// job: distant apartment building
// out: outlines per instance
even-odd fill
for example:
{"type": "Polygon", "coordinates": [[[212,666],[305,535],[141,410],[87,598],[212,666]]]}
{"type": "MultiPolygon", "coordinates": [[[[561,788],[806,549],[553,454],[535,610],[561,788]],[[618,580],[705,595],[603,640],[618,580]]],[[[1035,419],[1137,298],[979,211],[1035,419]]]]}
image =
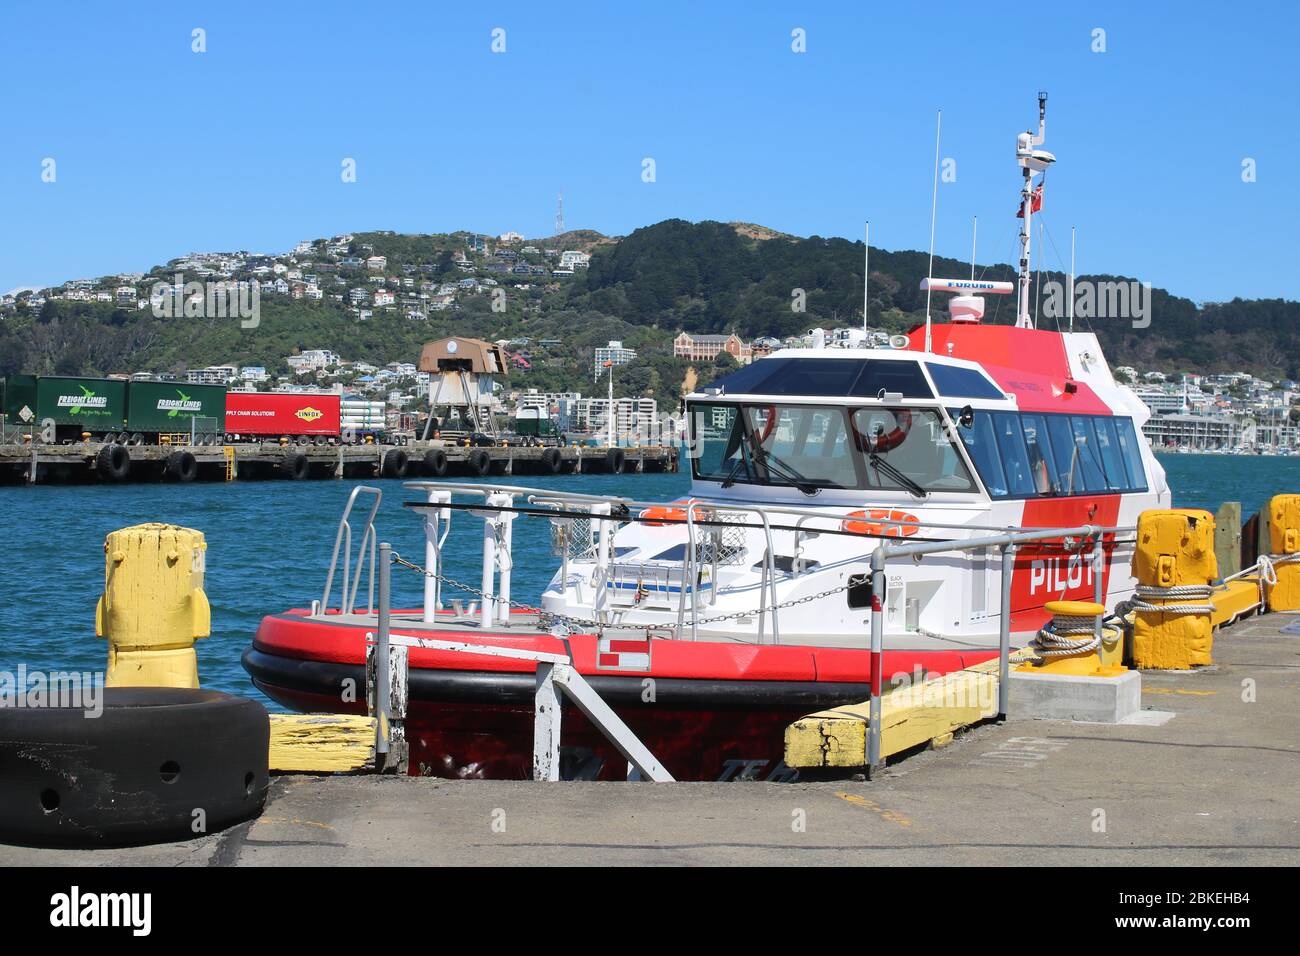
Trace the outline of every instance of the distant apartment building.
{"type": "Polygon", "coordinates": [[[520,233],[512,231],[509,231],[502,234],[498,237],[498,241],[504,243],[509,243],[522,242],[525,237],[520,233]]]}
{"type": "Polygon", "coordinates": [[[590,260],[590,254],[579,251],[565,251],[561,253],[559,265],[563,269],[568,269],[587,268],[590,260]]]}
{"type": "Polygon", "coordinates": [[[286,357],[286,362],[292,370],[299,373],[316,370],[321,370],[338,364],[340,360],[338,355],[331,350],[319,349],[303,350],[300,354],[286,357]]]}
{"type": "Polygon", "coordinates": [[[1238,425],[1231,417],[1184,414],[1173,414],[1153,415],[1142,427],[1143,432],[1154,447],[1187,446],[1200,449],[1207,448],[1233,448],[1238,441],[1238,425]]]}
{"type": "Polygon", "coordinates": [[[593,369],[597,376],[607,363],[616,366],[627,365],[636,358],[636,350],[624,347],[622,341],[610,341],[606,347],[602,347],[594,349],[594,358],[593,369]]]}
{"type": "Polygon", "coordinates": [[[387,261],[386,257],[379,255],[372,255],[365,260],[365,264],[367,269],[375,271],[384,271],[387,267],[387,261]]]}
{"type": "Polygon", "coordinates": [[[682,331],[674,340],[674,356],[694,361],[712,361],[723,351],[732,355],[738,363],[747,364],[752,360],[753,355],[752,348],[734,334],[724,335],[694,335],[682,331]]]}
{"type": "MultiPolygon", "coordinates": [[[[614,399],[615,429],[617,434],[649,433],[657,421],[657,403],[655,399],[644,397],[624,397],[614,399]]],[[[583,398],[572,403],[569,417],[560,421],[561,428],[594,433],[608,428],[610,405],[608,398],[583,398]]]]}
{"type": "Polygon", "coordinates": [[[235,378],[238,372],[238,367],[234,365],[221,365],[189,370],[185,374],[185,381],[198,384],[225,385],[235,378]]]}

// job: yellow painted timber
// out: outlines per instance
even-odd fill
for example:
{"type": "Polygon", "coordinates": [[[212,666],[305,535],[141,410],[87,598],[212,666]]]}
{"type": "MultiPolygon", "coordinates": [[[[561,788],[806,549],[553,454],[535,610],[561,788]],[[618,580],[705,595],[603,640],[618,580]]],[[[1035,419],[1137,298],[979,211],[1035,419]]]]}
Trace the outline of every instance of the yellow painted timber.
{"type": "Polygon", "coordinates": [[[320,773],[357,771],[374,765],[375,718],[359,715],[311,714],[270,714],[269,767],[270,771],[320,773]]]}
{"type": "MultiPolygon", "coordinates": [[[[917,684],[885,691],[881,699],[881,748],[884,758],[935,740],[943,746],[954,732],[997,714],[999,661],[993,660],[917,684]]],[[[785,763],[792,768],[862,767],[865,763],[869,701],[858,704],[845,705],[803,717],[788,726],[785,732],[785,763]]],[[[1031,652],[1022,649],[1011,654],[1012,665],[1031,658],[1031,652]]]]}
{"type": "MultiPolygon", "coordinates": [[[[1270,551],[1274,556],[1290,556],[1300,553],[1300,495],[1286,494],[1274,496],[1270,501],[1269,508],[1270,551]]],[[[1274,611],[1289,611],[1300,610],[1300,560],[1276,564],[1277,582],[1269,588],[1269,608],[1274,611]]]]}
{"type": "Polygon", "coordinates": [[[105,681],[107,686],[199,687],[195,650],[194,640],[210,635],[210,607],[203,589],[207,547],[202,532],[169,524],[147,523],[110,532],[105,539],[105,586],[95,611],[96,634],[107,639],[109,645],[108,666],[105,681]]]}
{"type": "Polygon", "coordinates": [[[1232,622],[1241,615],[1253,611],[1261,606],[1261,595],[1258,577],[1246,577],[1227,583],[1225,590],[1216,591],[1210,599],[1216,609],[1210,617],[1212,627],[1217,628],[1232,622]]]}

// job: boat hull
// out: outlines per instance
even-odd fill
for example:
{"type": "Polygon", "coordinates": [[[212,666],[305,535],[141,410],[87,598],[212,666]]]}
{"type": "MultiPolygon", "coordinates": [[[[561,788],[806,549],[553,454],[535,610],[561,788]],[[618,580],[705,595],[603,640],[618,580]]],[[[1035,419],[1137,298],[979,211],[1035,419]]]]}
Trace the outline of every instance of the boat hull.
{"type": "MultiPolygon", "coordinates": [[[[678,780],[796,780],[797,772],[783,765],[784,730],[792,721],[820,709],[863,701],[870,695],[869,651],[664,641],[650,672],[606,673],[595,666],[595,635],[574,635],[567,639],[578,671],[678,780]]],[[[526,779],[532,776],[535,675],[531,662],[412,647],[406,729],[412,774],[465,779],[526,779]]],[[[257,687],[276,702],[295,711],[364,713],[364,626],[327,623],[295,613],[267,617],[242,661],[257,687]]],[[[626,760],[567,699],[562,714],[561,776],[567,779],[623,779],[627,773],[626,760]]],[[[992,658],[996,652],[890,651],[883,656],[884,675],[949,672],[992,658]]],[[[475,635],[475,642],[528,644],[545,651],[564,650],[560,640],[543,634],[527,639],[508,632],[475,635]]],[[[464,641],[464,633],[421,630],[417,636],[464,641]]]]}

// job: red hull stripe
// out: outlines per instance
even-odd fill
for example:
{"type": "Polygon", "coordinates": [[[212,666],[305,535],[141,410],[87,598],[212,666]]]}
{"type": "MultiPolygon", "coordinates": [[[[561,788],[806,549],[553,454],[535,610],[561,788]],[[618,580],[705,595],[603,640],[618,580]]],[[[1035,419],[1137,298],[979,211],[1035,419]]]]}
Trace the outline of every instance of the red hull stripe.
{"type": "MultiPolygon", "coordinates": [[[[866,682],[872,670],[870,649],[827,648],[663,640],[655,642],[652,666],[647,675],[664,678],[773,681],[866,682]]],[[[306,611],[298,610],[263,618],[253,644],[263,652],[296,659],[363,665],[367,627],[305,620],[306,611]]],[[[898,673],[909,674],[919,666],[936,675],[968,667],[995,657],[997,651],[896,651],[885,651],[878,671],[881,682],[898,673]]],[[[527,661],[413,647],[408,653],[411,667],[450,671],[531,672],[536,666],[527,661]]],[[[426,631],[413,635],[469,643],[486,643],[560,654],[566,653],[564,642],[548,635],[525,635],[507,632],[466,636],[463,632],[426,631]]],[[[607,664],[597,661],[597,636],[577,634],[567,639],[579,672],[590,673],[607,664]]]]}

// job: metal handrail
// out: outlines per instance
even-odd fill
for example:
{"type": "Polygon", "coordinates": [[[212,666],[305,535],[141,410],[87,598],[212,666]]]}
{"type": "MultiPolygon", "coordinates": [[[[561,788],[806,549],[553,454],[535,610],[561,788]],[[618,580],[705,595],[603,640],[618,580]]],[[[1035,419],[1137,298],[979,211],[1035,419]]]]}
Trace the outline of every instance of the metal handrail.
{"type": "Polygon", "coordinates": [[[340,520],[333,548],[330,565],[319,609],[321,613],[327,613],[341,545],[344,557],[339,613],[348,615],[354,611],[357,592],[367,557],[366,548],[370,545],[368,614],[374,611],[374,598],[376,555],[377,544],[374,520],[382,500],[382,491],[378,487],[358,485],[351,492],[340,520]],[[352,526],[349,520],[353,508],[360,493],[373,494],[374,500],[367,516],[358,551],[355,573],[351,570],[352,538],[352,526]]]}
{"type": "MultiPolygon", "coordinates": [[[[872,595],[871,634],[871,685],[866,758],[869,777],[881,764],[882,666],[884,627],[883,612],[887,585],[886,566],[890,558],[915,557],[946,552],[975,550],[992,547],[1001,548],[1001,589],[999,657],[999,719],[1005,719],[1009,708],[1009,674],[1011,591],[1015,549],[1021,544],[1069,535],[1092,540],[1094,594],[1096,601],[1104,606],[1103,579],[1103,539],[1105,534],[1135,532],[1135,527],[1110,528],[1096,525],[1084,525],[1071,528],[1039,529],[985,536],[958,541],[901,543],[882,543],[872,552],[870,560],[872,595]]],[[[1098,615],[1097,626],[1099,631],[1103,615],[1098,615]]]]}
{"type": "MultiPolygon", "coordinates": [[[[433,488],[455,492],[484,496],[497,491],[525,496],[529,503],[563,503],[568,500],[577,503],[602,502],[624,505],[628,510],[663,506],[663,501],[648,501],[618,496],[596,495],[493,483],[468,483],[428,480],[405,482],[404,487],[426,491],[433,488]]],[[[756,514],[794,515],[827,520],[839,520],[849,516],[849,512],[863,506],[849,503],[829,503],[816,509],[787,504],[763,504],[741,503],[725,498],[697,497],[692,500],[701,505],[752,512],[756,514]],[[843,509],[844,513],[837,513],[832,509],[843,509]]],[[[872,518],[872,522],[894,526],[955,530],[1005,532],[1006,526],[941,522],[929,520],[908,521],[900,519],[872,518]]],[[[1133,527],[1099,527],[1105,533],[1132,531],[1133,527]]]]}

